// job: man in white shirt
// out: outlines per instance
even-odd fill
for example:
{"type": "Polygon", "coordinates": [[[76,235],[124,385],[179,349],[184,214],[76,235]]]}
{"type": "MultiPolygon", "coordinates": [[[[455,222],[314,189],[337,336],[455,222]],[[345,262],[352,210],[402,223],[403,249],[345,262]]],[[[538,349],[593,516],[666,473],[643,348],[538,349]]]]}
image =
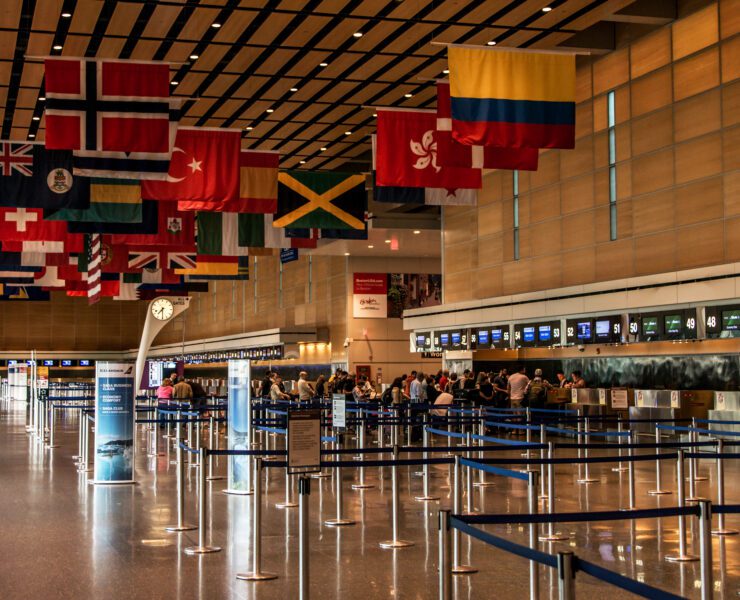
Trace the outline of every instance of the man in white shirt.
{"type": "Polygon", "coordinates": [[[446,408],[435,408],[430,412],[436,416],[445,416],[447,413],[447,407],[453,404],[453,398],[452,394],[445,392],[441,392],[437,397],[434,403],[434,407],[441,406],[446,408]]]}
{"type": "Polygon", "coordinates": [[[522,401],[525,397],[527,388],[530,382],[530,381],[526,374],[526,368],[522,365],[517,372],[511,375],[508,380],[508,390],[512,408],[516,408],[520,407],[522,401]]]}
{"type": "Polygon", "coordinates": [[[280,386],[281,378],[276,375],[274,380],[270,388],[270,400],[275,401],[282,399],[286,400],[290,400],[290,396],[284,393],[280,390],[280,386]]]}
{"type": "Polygon", "coordinates": [[[297,388],[300,401],[308,401],[312,399],[315,394],[313,388],[307,380],[307,372],[299,372],[299,379],[297,383],[297,388]]]}

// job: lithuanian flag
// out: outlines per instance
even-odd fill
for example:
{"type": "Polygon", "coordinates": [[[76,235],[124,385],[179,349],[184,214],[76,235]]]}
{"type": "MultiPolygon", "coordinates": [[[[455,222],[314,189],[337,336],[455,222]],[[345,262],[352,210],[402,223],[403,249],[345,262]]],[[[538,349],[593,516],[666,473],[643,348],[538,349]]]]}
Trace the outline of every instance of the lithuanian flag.
{"type": "Polygon", "coordinates": [[[142,223],[143,217],[141,186],[138,180],[91,178],[90,183],[90,204],[88,209],[73,209],[69,208],[52,211],[47,210],[44,214],[44,220],[81,222],[92,223],[142,223]]]}
{"type": "Polygon", "coordinates": [[[448,53],[452,115],[452,132],[455,139],[462,144],[504,147],[573,148],[575,143],[575,55],[565,54],[497,49],[493,50],[450,46],[448,53]]]}

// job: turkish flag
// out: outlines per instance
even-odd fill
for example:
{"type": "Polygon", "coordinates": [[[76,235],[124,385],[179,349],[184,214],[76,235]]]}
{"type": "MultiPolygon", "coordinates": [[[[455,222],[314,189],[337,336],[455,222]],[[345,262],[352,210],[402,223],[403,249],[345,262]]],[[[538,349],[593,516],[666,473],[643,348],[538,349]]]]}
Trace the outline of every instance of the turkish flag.
{"type": "Polygon", "coordinates": [[[437,161],[436,113],[414,110],[388,110],[378,109],[377,129],[376,178],[377,185],[382,186],[411,187],[455,189],[461,188],[476,189],[482,188],[482,175],[480,169],[452,167],[444,167],[437,161]]]}
{"type": "Polygon", "coordinates": [[[180,127],[177,132],[168,174],[166,181],[141,180],[142,198],[163,201],[199,201],[214,202],[233,201],[239,198],[239,161],[241,133],[235,130],[219,129],[184,128],[180,127]]]}

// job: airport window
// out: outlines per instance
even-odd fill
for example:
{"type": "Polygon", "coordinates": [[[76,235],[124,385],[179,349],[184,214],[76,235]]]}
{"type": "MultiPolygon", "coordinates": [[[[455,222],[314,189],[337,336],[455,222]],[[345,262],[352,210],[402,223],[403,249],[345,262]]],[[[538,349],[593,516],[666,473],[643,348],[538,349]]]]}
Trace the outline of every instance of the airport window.
{"type": "Polygon", "coordinates": [[[513,220],[514,258],[515,260],[519,260],[520,256],[519,229],[519,175],[518,170],[513,170],[513,220]]]}
{"type": "Polygon", "coordinates": [[[609,195],[610,217],[610,240],[617,240],[617,205],[616,182],[616,133],[615,128],[616,124],[615,111],[615,91],[610,91],[607,96],[608,128],[608,142],[609,146],[608,150],[609,170],[609,195]]]}
{"type": "Polygon", "coordinates": [[[312,257],[310,254],[308,257],[308,303],[312,303],[312,257]]]}

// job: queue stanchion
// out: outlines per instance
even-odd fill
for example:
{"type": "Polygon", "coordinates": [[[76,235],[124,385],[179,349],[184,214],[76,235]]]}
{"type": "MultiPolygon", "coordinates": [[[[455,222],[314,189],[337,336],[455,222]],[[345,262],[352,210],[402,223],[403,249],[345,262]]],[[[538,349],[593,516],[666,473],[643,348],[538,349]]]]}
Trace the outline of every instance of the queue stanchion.
{"type": "MultiPolygon", "coordinates": [[[[548,506],[547,513],[551,515],[555,513],[556,494],[555,493],[555,466],[552,461],[554,453],[554,443],[548,442],[547,458],[549,459],[547,466],[548,475],[547,480],[548,492],[547,496],[548,500],[548,506]]],[[[539,536],[540,541],[544,541],[551,542],[569,540],[569,536],[554,531],[554,524],[551,520],[548,524],[548,533],[544,535],[539,536]]],[[[539,484],[544,487],[544,480],[539,484]]]]}
{"type": "MultiPolygon", "coordinates": [[[[467,465],[466,470],[466,503],[467,501],[466,510],[467,514],[471,514],[474,512],[473,505],[473,471],[471,467],[467,465]]],[[[466,434],[466,442],[468,449],[466,452],[466,457],[468,460],[472,460],[472,450],[469,449],[472,447],[472,434],[469,430],[466,434]]]]}
{"type": "Polygon", "coordinates": [[[443,509],[438,511],[438,562],[439,600],[452,600],[452,595],[451,547],[450,514],[450,510],[443,509]]]}
{"type": "MultiPolygon", "coordinates": [[[[483,439],[485,436],[485,410],[482,406],[480,410],[479,439],[479,445],[480,449],[478,453],[479,459],[483,459],[485,455],[483,448],[485,444],[485,440],[483,439]]],[[[487,480],[487,474],[485,470],[481,469],[479,471],[479,480],[472,485],[478,487],[486,487],[495,485],[494,483],[487,480]]]]}
{"type": "MultiPolygon", "coordinates": [[[[190,413],[188,414],[187,421],[187,445],[192,448],[194,444],[193,443],[193,425],[190,413]]],[[[193,467],[193,459],[188,452],[187,460],[189,467],[193,467]]],[[[188,413],[191,411],[187,411],[188,413]]]]}
{"type": "Polygon", "coordinates": [[[587,416],[584,423],[584,430],[583,437],[586,447],[584,450],[584,457],[586,461],[584,467],[584,476],[576,481],[580,484],[588,484],[598,482],[599,480],[590,476],[590,463],[588,462],[589,454],[588,446],[590,429],[589,426],[589,419],[587,416]]]}
{"type": "MultiPolygon", "coordinates": [[[[708,478],[699,474],[699,459],[696,457],[692,458],[693,464],[694,482],[702,481],[706,481],[708,478]]],[[[693,441],[698,443],[699,439],[699,434],[697,430],[696,417],[692,417],[692,429],[691,433],[693,436],[693,441]]]]}
{"type": "Polygon", "coordinates": [[[92,471],[89,465],[89,435],[90,423],[89,416],[83,413],[82,417],[84,421],[83,434],[82,460],[78,468],[78,472],[88,472],[92,471]]]}
{"type": "Polygon", "coordinates": [[[73,455],[73,459],[76,459],[76,463],[77,465],[81,464],[82,459],[83,439],[84,416],[83,409],[78,410],[78,451],[77,455],[73,455]]]}
{"type": "Polygon", "coordinates": [[[634,454],[634,442],[636,441],[634,437],[634,433],[633,431],[629,437],[630,446],[628,450],[629,463],[628,464],[628,493],[629,507],[626,509],[621,509],[631,511],[636,510],[635,501],[636,500],[635,493],[635,466],[633,458],[634,454]]]}
{"type": "MultiPolygon", "coordinates": [[[[621,459],[623,455],[622,444],[623,446],[623,435],[622,435],[624,431],[623,426],[621,419],[617,422],[618,442],[618,455],[620,459],[617,467],[611,468],[612,472],[624,472],[628,470],[628,468],[623,466],[621,459]]],[[[657,485],[658,489],[660,489],[660,485],[657,485]]],[[[656,438],[658,432],[656,430],[656,438]]]]}
{"type": "Polygon", "coordinates": [[[166,426],[164,438],[170,440],[172,437],[171,429],[172,413],[168,411],[165,416],[166,416],[166,426]]]}
{"type": "MultiPolygon", "coordinates": [[[[706,498],[697,495],[696,490],[696,483],[698,479],[696,474],[697,464],[696,458],[692,458],[688,459],[688,475],[687,480],[689,484],[688,497],[686,498],[686,502],[697,502],[706,498]]],[[[698,438],[697,434],[693,427],[695,421],[692,417],[692,428],[689,434],[689,442],[697,442],[698,438]]]]}
{"type": "Polygon", "coordinates": [[[278,508],[285,509],[298,507],[300,505],[294,501],[291,496],[292,494],[292,477],[289,472],[286,465],[285,476],[285,494],[284,501],[274,504],[278,508]]]}
{"type": "MultiPolygon", "coordinates": [[[[334,467],[335,483],[336,517],[333,519],[325,520],[324,524],[328,526],[335,527],[354,525],[356,521],[345,518],[343,512],[344,508],[343,495],[343,483],[342,470],[341,466],[334,467]]],[[[336,445],[337,449],[341,449],[342,443],[341,444],[342,434],[338,432],[335,433],[337,440],[336,445]]],[[[338,463],[341,456],[340,454],[336,454],[335,459],[338,463]]]]}
{"type": "MultiPolygon", "coordinates": [[[[538,510],[538,471],[530,471],[528,474],[528,508],[530,514],[537,514],[538,510]]],[[[536,560],[529,560],[530,573],[530,600],[538,600],[539,596],[539,566],[536,560]]],[[[531,549],[536,550],[538,543],[538,523],[529,523],[529,544],[531,549]]]]}
{"type": "MultiPolygon", "coordinates": [[[[718,505],[724,505],[725,501],[724,480],[724,471],[723,460],[721,456],[723,452],[724,446],[723,440],[719,439],[718,438],[717,443],[717,502],[718,505]]],[[[738,530],[728,529],[725,528],[725,514],[720,512],[718,516],[718,528],[712,531],[713,535],[723,536],[730,535],[734,535],[738,534],[738,530]]]]}
{"type": "MultiPolygon", "coordinates": [[[[529,407],[525,407],[525,423],[524,423],[526,427],[525,431],[526,439],[527,444],[531,442],[531,433],[529,427],[530,422],[531,424],[531,412],[529,407]]],[[[530,457],[530,450],[528,447],[521,455],[525,457],[528,460],[530,457]]],[[[527,472],[532,468],[527,464],[527,472]]]]}
{"type": "Polygon", "coordinates": [[[208,451],[204,448],[199,448],[199,465],[201,465],[198,474],[198,545],[194,546],[186,547],[184,551],[186,554],[193,555],[220,552],[221,548],[217,546],[208,546],[206,538],[206,530],[208,519],[208,491],[206,477],[205,463],[208,451]]]}
{"type": "Polygon", "coordinates": [[[262,487],[262,458],[256,457],[254,461],[254,477],[253,475],[254,494],[252,499],[253,505],[252,544],[252,571],[247,573],[237,573],[236,578],[240,580],[253,581],[259,581],[272,580],[277,578],[277,574],[261,571],[261,509],[262,499],[261,495],[262,487]]]}
{"type": "Polygon", "coordinates": [[[399,494],[398,467],[396,463],[398,459],[398,446],[394,444],[393,451],[393,457],[394,463],[391,468],[392,480],[392,539],[385,541],[379,543],[380,547],[390,549],[408,547],[415,545],[411,541],[399,539],[398,535],[399,531],[399,494]]]}
{"type": "Polygon", "coordinates": [[[51,413],[49,423],[49,438],[47,446],[50,449],[56,448],[59,446],[55,442],[55,405],[51,401],[49,405],[51,413]]]}
{"type": "MultiPolygon", "coordinates": [[[[686,538],[685,515],[678,515],[679,535],[679,550],[678,554],[665,556],[665,560],[672,562],[691,562],[699,560],[699,557],[687,553],[686,544],[686,538]]],[[[685,483],[684,470],[684,449],[678,449],[676,481],[677,479],[677,496],[678,506],[682,508],[685,506],[685,496],[684,487],[685,483]]]]}
{"type": "MultiPolygon", "coordinates": [[[[365,479],[365,469],[361,462],[360,462],[359,473],[359,482],[352,485],[352,489],[358,490],[367,489],[374,487],[373,485],[366,482],[365,479]]],[[[361,408],[359,413],[360,417],[359,446],[360,451],[365,448],[365,440],[366,438],[365,433],[366,423],[363,418],[364,412],[361,408]]],[[[358,454],[355,458],[359,461],[364,461],[364,454],[358,454]]]]}
{"type": "MultiPolygon", "coordinates": [[[[460,564],[461,544],[461,537],[459,529],[454,529],[452,536],[452,565],[451,570],[453,574],[471,574],[477,572],[477,568],[467,565],[460,564]]],[[[460,514],[462,511],[462,489],[460,457],[456,455],[454,460],[453,475],[453,510],[454,514],[460,514]]]]}
{"type": "Polygon", "coordinates": [[[700,511],[699,518],[700,553],[701,593],[701,600],[710,600],[714,597],[713,592],[712,548],[711,533],[711,524],[712,514],[711,501],[702,498],[698,502],[700,511]]]}
{"type": "MultiPolygon", "coordinates": [[[[209,416],[209,437],[208,444],[209,450],[218,449],[218,437],[217,432],[214,431],[214,425],[216,425],[214,416],[211,412],[209,416]]],[[[214,455],[209,451],[207,455],[208,457],[208,474],[206,480],[211,481],[223,479],[223,477],[218,475],[214,475],[214,455]]],[[[248,467],[247,474],[251,474],[251,468],[248,467]]],[[[248,482],[248,489],[251,489],[251,482],[248,482]]],[[[251,456],[247,456],[248,460],[251,460],[251,456]]]]}
{"type": "Polygon", "coordinates": [[[185,524],[185,466],[183,454],[183,450],[181,446],[182,438],[182,424],[179,419],[176,425],[176,463],[177,467],[176,474],[177,498],[177,524],[164,528],[168,531],[173,532],[178,532],[192,530],[196,529],[195,525],[185,524]]]}
{"type": "MultiPolygon", "coordinates": [[[[550,488],[549,482],[547,486],[547,493],[545,493],[545,482],[547,481],[546,474],[549,478],[551,471],[545,463],[542,463],[540,467],[540,484],[541,492],[540,490],[539,500],[549,500],[550,488]]],[[[546,426],[544,423],[540,425],[540,445],[544,447],[546,444],[550,449],[552,445],[547,442],[547,437],[546,426]]],[[[540,451],[540,456],[542,456],[543,450],[540,451]]],[[[548,452],[551,453],[551,449],[548,452]]],[[[580,449],[579,451],[579,457],[580,455],[580,449]]]]}
{"type": "Polygon", "coordinates": [[[659,445],[661,442],[660,429],[656,424],[655,431],[656,457],[655,473],[656,473],[656,488],[647,492],[650,495],[668,495],[673,493],[669,490],[664,490],[662,484],[661,461],[659,454],[660,454],[660,449],[659,445]]]}
{"type": "Polygon", "coordinates": [[[308,600],[309,596],[310,568],[310,559],[308,539],[309,513],[310,478],[301,475],[298,480],[299,506],[299,600],[308,600]]]}
{"type": "Polygon", "coordinates": [[[573,561],[574,557],[574,553],[569,551],[565,551],[557,553],[558,587],[558,600],[575,600],[576,596],[575,591],[575,571],[573,561]]]}
{"type": "Polygon", "coordinates": [[[362,460],[362,450],[365,446],[365,426],[363,416],[364,413],[362,408],[359,408],[357,414],[358,424],[356,424],[355,430],[356,448],[358,452],[353,458],[356,460],[362,460]]]}
{"type": "Polygon", "coordinates": [[[200,467],[202,463],[201,458],[200,452],[201,446],[201,429],[200,414],[196,417],[195,428],[195,449],[199,452],[196,455],[197,461],[193,464],[191,464],[191,467],[200,467]]]}
{"type": "Polygon", "coordinates": [[[382,405],[378,407],[377,414],[378,425],[377,430],[377,436],[376,443],[379,448],[384,448],[384,433],[385,429],[384,418],[384,410],[382,405]]]}
{"type": "MultiPolygon", "coordinates": [[[[427,462],[429,455],[426,449],[423,453],[423,460],[425,461],[422,467],[423,477],[423,490],[422,495],[415,498],[418,501],[431,501],[438,500],[439,496],[432,496],[430,493],[430,466],[427,462]]],[[[427,429],[429,424],[428,414],[424,414],[423,439],[422,443],[424,448],[429,447],[430,439],[429,433],[427,429]]]]}

